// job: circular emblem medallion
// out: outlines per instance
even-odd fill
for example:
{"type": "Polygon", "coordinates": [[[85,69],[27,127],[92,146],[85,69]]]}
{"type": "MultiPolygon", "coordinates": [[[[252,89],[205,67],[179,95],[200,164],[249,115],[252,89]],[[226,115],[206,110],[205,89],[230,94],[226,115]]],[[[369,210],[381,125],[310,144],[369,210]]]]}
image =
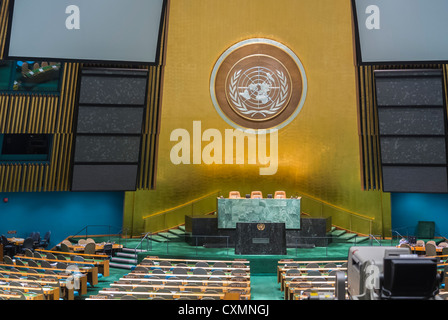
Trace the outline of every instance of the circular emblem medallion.
{"type": "Polygon", "coordinates": [[[257,223],[257,228],[259,231],[263,231],[265,228],[265,224],[261,223],[259,223],[258,225],[257,223]]]}
{"type": "Polygon", "coordinates": [[[304,103],[307,88],[305,72],[301,62],[291,50],[277,42],[265,39],[251,39],[239,43],[226,50],[218,60],[213,70],[210,85],[211,94],[214,106],[223,119],[236,128],[244,130],[279,129],[291,122],[298,114],[304,103]]]}

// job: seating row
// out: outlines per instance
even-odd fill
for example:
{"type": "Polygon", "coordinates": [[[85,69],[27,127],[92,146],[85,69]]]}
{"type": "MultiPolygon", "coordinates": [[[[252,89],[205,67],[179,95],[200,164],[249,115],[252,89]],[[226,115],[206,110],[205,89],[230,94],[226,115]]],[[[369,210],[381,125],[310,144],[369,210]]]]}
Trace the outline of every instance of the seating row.
{"type": "Polygon", "coordinates": [[[77,294],[87,294],[87,287],[98,285],[98,279],[109,274],[109,260],[93,260],[76,259],[76,256],[69,260],[63,256],[51,256],[49,257],[38,252],[27,251],[25,255],[17,255],[12,258],[8,256],[3,256],[3,263],[0,263],[0,268],[3,268],[2,272],[5,276],[22,279],[30,276],[42,280],[41,277],[56,279],[60,281],[64,288],[68,282],[72,287],[75,282],[77,286],[73,288],[78,291],[67,291],[64,297],[71,300],[77,294]],[[104,273],[99,273],[99,269],[104,273]]]}
{"type": "MultiPolygon", "coordinates": [[[[347,268],[347,260],[335,261],[293,261],[291,258],[286,260],[279,260],[277,268],[278,281],[280,284],[280,289],[284,294],[284,300],[296,300],[307,299],[312,295],[320,295],[323,293],[330,296],[334,296],[336,277],[337,272],[342,272],[346,274],[347,268]]],[[[347,285],[345,277],[345,284],[347,285]]]]}
{"type": "Polygon", "coordinates": [[[248,261],[244,260],[234,261],[181,260],[177,259],[160,259],[156,257],[146,257],[135,269],[110,285],[110,287],[99,291],[97,295],[91,296],[87,300],[109,299],[116,300],[162,299],[167,300],[210,300],[235,298],[246,300],[250,300],[250,272],[248,261]]]}
{"type": "MultiPolygon", "coordinates": [[[[0,289],[4,292],[15,292],[19,291],[25,294],[12,297],[3,297],[6,299],[31,300],[40,300],[44,299],[49,300],[74,300],[75,295],[80,293],[75,291],[74,286],[67,285],[68,281],[74,276],[69,275],[44,273],[18,271],[20,270],[14,268],[8,269],[1,267],[0,270],[0,289]],[[39,296],[28,295],[32,293],[33,293],[39,296]]],[[[84,278],[86,280],[85,275],[84,278]]]]}

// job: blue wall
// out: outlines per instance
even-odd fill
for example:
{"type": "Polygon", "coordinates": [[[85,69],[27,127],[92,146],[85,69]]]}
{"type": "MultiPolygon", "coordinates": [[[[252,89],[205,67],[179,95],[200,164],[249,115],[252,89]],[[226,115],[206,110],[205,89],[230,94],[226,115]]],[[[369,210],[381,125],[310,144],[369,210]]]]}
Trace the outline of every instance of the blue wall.
{"type": "MultiPolygon", "coordinates": [[[[42,238],[47,231],[52,231],[50,246],[54,246],[68,236],[76,234],[87,225],[112,225],[111,233],[118,233],[122,226],[123,216],[124,192],[101,192],[97,193],[89,192],[40,192],[38,193],[0,193],[0,233],[7,236],[7,230],[17,230],[17,237],[26,238],[32,231],[39,231],[42,238]],[[8,201],[4,202],[5,197],[8,201]]],[[[93,227],[89,229],[89,234],[108,234],[108,229],[104,227],[93,227]]]]}
{"type": "Polygon", "coordinates": [[[448,237],[448,194],[430,194],[408,193],[391,193],[392,229],[397,231],[404,236],[409,235],[417,235],[416,231],[417,227],[418,221],[435,221],[435,236],[443,236],[448,237]]]}

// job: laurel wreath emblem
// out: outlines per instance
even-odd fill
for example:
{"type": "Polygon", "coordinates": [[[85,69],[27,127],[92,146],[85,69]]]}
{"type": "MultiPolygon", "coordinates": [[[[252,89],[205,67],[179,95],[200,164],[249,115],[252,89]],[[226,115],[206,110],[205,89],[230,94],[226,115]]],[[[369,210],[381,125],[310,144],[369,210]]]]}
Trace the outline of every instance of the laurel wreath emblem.
{"type": "Polygon", "coordinates": [[[276,70],[277,75],[280,80],[280,93],[278,98],[275,102],[271,103],[268,109],[259,110],[249,109],[248,108],[244,101],[240,98],[237,85],[238,79],[240,78],[242,70],[240,70],[235,72],[230,81],[229,88],[229,96],[234,106],[241,114],[248,115],[253,118],[256,115],[261,115],[266,118],[269,115],[274,115],[281,109],[288,99],[289,87],[287,82],[287,78],[282,71],[276,70]]]}

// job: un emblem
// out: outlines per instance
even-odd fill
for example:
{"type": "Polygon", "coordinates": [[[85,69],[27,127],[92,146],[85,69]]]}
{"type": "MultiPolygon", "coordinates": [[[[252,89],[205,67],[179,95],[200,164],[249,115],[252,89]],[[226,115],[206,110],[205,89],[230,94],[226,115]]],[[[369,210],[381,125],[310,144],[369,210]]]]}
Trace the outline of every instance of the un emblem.
{"type": "Polygon", "coordinates": [[[264,231],[265,229],[265,224],[261,223],[257,224],[257,229],[260,231],[264,231]]]}
{"type": "Polygon", "coordinates": [[[213,70],[210,85],[211,94],[214,106],[220,115],[232,126],[243,130],[248,129],[279,129],[290,123],[297,115],[304,104],[307,86],[305,72],[301,62],[293,52],[283,45],[274,41],[265,39],[250,39],[237,44],[226,50],[218,60],[213,70]]]}

